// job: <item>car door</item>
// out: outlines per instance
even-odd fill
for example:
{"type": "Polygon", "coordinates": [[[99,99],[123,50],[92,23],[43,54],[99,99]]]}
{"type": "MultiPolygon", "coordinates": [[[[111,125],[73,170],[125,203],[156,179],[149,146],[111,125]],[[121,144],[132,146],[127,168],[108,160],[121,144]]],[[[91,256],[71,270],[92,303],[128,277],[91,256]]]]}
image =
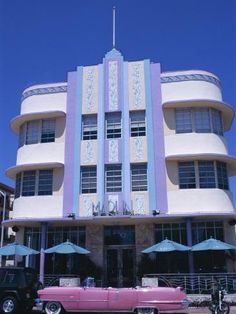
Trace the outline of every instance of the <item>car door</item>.
{"type": "Polygon", "coordinates": [[[108,306],[108,289],[104,288],[81,288],[81,289],[79,293],[79,302],[78,310],[82,311],[82,310],[86,311],[91,310],[100,311],[107,310],[108,306]]]}

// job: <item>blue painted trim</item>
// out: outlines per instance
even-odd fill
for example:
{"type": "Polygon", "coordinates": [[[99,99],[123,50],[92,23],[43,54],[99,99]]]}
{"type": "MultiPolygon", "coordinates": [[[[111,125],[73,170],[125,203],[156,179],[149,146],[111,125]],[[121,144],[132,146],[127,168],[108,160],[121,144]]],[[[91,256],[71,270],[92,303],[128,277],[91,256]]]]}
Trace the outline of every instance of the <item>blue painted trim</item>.
{"type": "Polygon", "coordinates": [[[187,74],[189,75],[184,75],[166,76],[162,76],[161,79],[161,83],[169,83],[185,81],[204,81],[215,84],[215,85],[221,89],[221,85],[219,80],[213,76],[208,75],[204,74],[187,74]]]}
{"type": "Polygon", "coordinates": [[[129,209],[131,208],[131,189],[130,166],[130,148],[129,144],[130,130],[129,118],[128,93],[128,62],[124,62],[123,65],[123,95],[121,95],[121,98],[122,104],[121,104],[123,112],[123,121],[122,132],[123,141],[122,152],[122,161],[123,165],[122,174],[123,172],[122,179],[122,184],[123,198],[125,202],[129,209]]]}
{"type": "Polygon", "coordinates": [[[97,123],[98,129],[97,150],[97,155],[98,153],[97,160],[98,160],[97,165],[97,202],[100,202],[100,209],[101,209],[104,203],[104,163],[105,141],[104,137],[105,131],[105,125],[104,104],[104,64],[100,64],[99,67],[99,91],[98,112],[97,123]]]}
{"type": "Polygon", "coordinates": [[[73,204],[73,212],[77,215],[79,215],[79,204],[80,186],[80,182],[81,178],[80,173],[80,155],[81,133],[81,123],[82,101],[82,87],[83,71],[83,67],[81,66],[77,68],[77,73],[76,94],[76,109],[75,116],[76,114],[75,121],[76,119],[75,128],[75,133],[74,154],[74,159],[75,163],[74,170],[74,179],[73,183],[74,187],[73,204]]]}
{"type": "Polygon", "coordinates": [[[63,85],[61,86],[56,86],[40,88],[31,89],[27,91],[23,92],[21,100],[22,101],[28,97],[36,95],[50,94],[59,93],[63,93],[67,92],[67,85],[63,85]]]}
{"type": "Polygon", "coordinates": [[[153,133],[153,122],[152,109],[151,86],[151,81],[150,64],[150,60],[144,60],[144,64],[145,86],[145,93],[146,103],[147,135],[147,141],[148,163],[147,176],[148,180],[149,202],[149,207],[150,213],[151,211],[156,209],[156,191],[155,168],[155,164],[154,141],[154,135],[158,136],[153,133]]]}

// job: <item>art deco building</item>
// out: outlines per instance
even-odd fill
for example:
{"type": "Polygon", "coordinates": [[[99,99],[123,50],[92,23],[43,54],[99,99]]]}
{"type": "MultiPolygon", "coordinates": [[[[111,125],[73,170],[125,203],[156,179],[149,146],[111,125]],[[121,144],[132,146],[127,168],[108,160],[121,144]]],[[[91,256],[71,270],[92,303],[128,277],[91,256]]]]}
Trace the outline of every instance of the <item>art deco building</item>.
{"type": "MultiPolygon", "coordinates": [[[[230,130],[234,115],[232,107],[223,101],[219,78],[213,74],[199,70],[161,72],[160,64],[146,60],[127,62],[118,50],[112,49],[104,58],[101,64],[90,66],[79,66],[74,72],[68,72],[68,82],[34,85],[23,91],[20,115],[12,120],[11,127],[19,137],[16,165],[7,170],[8,176],[16,180],[16,190],[13,219],[6,221],[6,226],[18,226],[17,240],[36,249],[53,246],[69,239],[73,242],[85,247],[91,252],[89,259],[100,269],[100,276],[104,285],[123,286],[135,284],[137,275],[144,266],[141,251],[149,246],[166,238],[189,246],[211,237],[235,244],[235,214],[232,195],[229,186],[229,177],[236,174],[236,158],[229,155],[224,133],[230,130]]],[[[201,254],[192,258],[176,253],[169,270],[162,255],[155,261],[156,273],[163,272],[213,271],[212,265],[201,254]]],[[[233,261],[222,252],[215,256],[215,271],[233,270],[233,261]]],[[[64,260],[62,256],[46,256],[45,272],[59,272],[64,260]]],[[[70,267],[76,271],[78,256],[73,256],[70,267]]],[[[41,259],[41,272],[43,258],[42,254],[41,259]]]]}

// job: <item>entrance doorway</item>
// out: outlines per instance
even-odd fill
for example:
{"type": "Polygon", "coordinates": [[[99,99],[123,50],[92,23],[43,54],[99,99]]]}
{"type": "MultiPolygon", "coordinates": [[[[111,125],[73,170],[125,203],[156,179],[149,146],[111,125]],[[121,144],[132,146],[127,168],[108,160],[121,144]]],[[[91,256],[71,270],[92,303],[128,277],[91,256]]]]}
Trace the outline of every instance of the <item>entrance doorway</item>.
{"type": "Polygon", "coordinates": [[[135,285],[135,249],[132,247],[126,247],[110,246],[105,248],[106,276],[106,285],[113,287],[131,287],[135,285]]]}

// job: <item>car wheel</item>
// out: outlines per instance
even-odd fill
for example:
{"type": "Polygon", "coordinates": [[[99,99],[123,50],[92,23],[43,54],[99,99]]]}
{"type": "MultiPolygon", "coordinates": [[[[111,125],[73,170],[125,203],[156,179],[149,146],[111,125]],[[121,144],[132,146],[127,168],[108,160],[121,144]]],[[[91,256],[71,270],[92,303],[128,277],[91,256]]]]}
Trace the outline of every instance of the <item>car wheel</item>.
{"type": "Polygon", "coordinates": [[[18,302],[15,297],[11,296],[6,296],[1,300],[0,307],[0,312],[5,314],[5,313],[9,314],[13,314],[17,312],[18,308],[18,302]]]}
{"type": "Polygon", "coordinates": [[[157,309],[151,308],[139,308],[137,309],[136,310],[136,314],[156,314],[158,313],[157,309]]]}
{"type": "Polygon", "coordinates": [[[58,302],[54,301],[50,301],[48,302],[47,302],[45,306],[45,310],[46,314],[59,314],[63,313],[63,309],[61,304],[58,302]]]}

